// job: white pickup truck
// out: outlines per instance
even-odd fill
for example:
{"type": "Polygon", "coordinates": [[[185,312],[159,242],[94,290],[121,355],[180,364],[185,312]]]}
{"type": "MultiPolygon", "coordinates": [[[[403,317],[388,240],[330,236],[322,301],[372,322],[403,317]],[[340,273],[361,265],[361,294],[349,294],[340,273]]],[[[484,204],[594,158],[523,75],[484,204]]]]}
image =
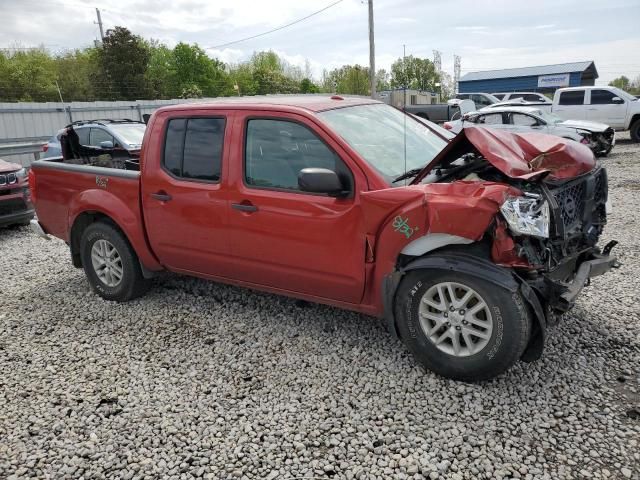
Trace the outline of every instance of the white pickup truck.
{"type": "Polygon", "coordinates": [[[553,101],[552,112],[559,117],[569,120],[583,120],[604,123],[619,131],[629,130],[633,142],[640,142],[640,100],[624,91],[615,87],[603,86],[595,86],[591,87],[574,87],[558,89],[555,93],[553,101]]]}

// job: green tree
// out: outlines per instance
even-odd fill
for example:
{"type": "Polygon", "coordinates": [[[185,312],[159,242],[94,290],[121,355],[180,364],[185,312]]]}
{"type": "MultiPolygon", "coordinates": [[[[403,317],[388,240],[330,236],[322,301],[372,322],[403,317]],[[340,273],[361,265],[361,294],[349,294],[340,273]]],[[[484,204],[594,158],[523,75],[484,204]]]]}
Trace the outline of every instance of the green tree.
{"type": "Polygon", "coordinates": [[[370,95],[369,83],[368,68],[357,65],[346,65],[327,72],[323,72],[322,90],[327,93],[353,94],[356,95],[370,95]]]}
{"type": "Polygon", "coordinates": [[[54,60],[44,48],[39,49],[21,50],[0,54],[0,98],[6,101],[32,101],[39,102],[56,100],[58,96],[55,83],[56,75],[56,66],[54,60]]]}
{"type": "Polygon", "coordinates": [[[424,59],[410,55],[404,58],[397,59],[391,66],[391,86],[395,88],[402,88],[404,87],[412,89],[435,92],[437,89],[435,84],[441,81],[433,63],[428,59],[424,59]]]}
{"type": "Polygon", "coordinates": [[[629,78],[624,75],[617,78],[616,78],[609,83],[609,86],[614,86],[626,91],[628,91],[631,86],[631,82],[630,82],[629,78]]]}
{"type": "Polygon", "coordinates": [[[95,48],[88,48],[84,50],[77,50],[63,54],[55,59],[56,71],[56,77],[60,90],[62,96],[65,101],[92,101],[96,100],[96,92],[93,84],[91,80],[92,73],[99,69],[99,54],[95,48]]]}
{"type": "Polygon", "coordinates": [[[197,44],[191,45],[180,42],[173,50],[175,78],[180,91],[193,85],[197,85],[201,90],[203,95],[207,97],[214,97],[222,95],[228,92],[230,84],[224,63],[216,59],[211,58],[197,44]]]}
{"type": "Polygon", "coordinates": [[[127,28],[117,26],[113,29],[108,30],[98,56],[100,68],[93,76],[94,85],[101,98],[113,100],[133,100],[147,97],[147,91],[145,77],[150,57],[150,53],[147,43],[140,37],[131,33],[127,28]]]}
{"type": "Polygon", "coordinates": [[[303,78],[300,83],[300,89],[299,87],[300,92],[305,94],[310,93],[319,93],[320,91],[319,87],[308,78],[303,78]]]}
{"type": "Polygon", "coordinates": [[[161,43],[151,40],[149,44],[150,55],[149,62],[145,75],[145,80],[149,97],[157,99],[168,99],[177,97],[179,94],[179,86],[177,83],[174,57],[172,49],[161,43]]]}

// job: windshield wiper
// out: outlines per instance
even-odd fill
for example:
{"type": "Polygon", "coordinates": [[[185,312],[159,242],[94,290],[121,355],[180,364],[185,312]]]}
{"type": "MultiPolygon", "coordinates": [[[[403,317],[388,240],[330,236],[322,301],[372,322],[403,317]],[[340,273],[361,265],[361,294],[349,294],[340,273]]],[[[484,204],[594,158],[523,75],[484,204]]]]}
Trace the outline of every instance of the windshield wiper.
{"type": "Polygon", "coordinates": [[[400,175],[392,180],[392,183],[395,183],[405,179],[410,178],[415,176],[422,171],[424,167],[419,167],[421,168],[415,168],[408,171],[400,175]]]}

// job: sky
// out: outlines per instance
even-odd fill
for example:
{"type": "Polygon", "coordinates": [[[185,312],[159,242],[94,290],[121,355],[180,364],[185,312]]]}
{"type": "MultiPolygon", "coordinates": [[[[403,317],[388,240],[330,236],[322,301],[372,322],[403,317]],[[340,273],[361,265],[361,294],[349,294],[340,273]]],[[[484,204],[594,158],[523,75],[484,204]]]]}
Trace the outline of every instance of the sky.
{"type": "MultiPolygon", "coordinates": [[[[288,28],[247,41],[222,45],[276,28],[322,9],[337,0],[101,0],[97,2],[78,0],[0,0],[0,48],[45,46],[55,52],[90,45],[99,37],[95,8],[100,7],[105,30],[119,24],[146,38],[153,38],[172,46],[179,42],[197,43],[211,55],[231,64],[246,59],[255,51],[272,49],[292,64],[303,67],[307,61],[317,80],[323,70],[355,63],[368,66],[369,54],[366,0],[343,0],[322,12],[288,28]]],[[[453,76],[453,54],[461,56],[462,74],[472,71],[594,60],[600,76],[596,83],[604,84],[623,74],[633,79],[640,76],[640,0],[478,0],[374,0],[376,67],[389,69],[392,62],[403,55],[403,45],[408,55],[433,58],[433,50],[442,51],[442,69],[453,76]]]]}

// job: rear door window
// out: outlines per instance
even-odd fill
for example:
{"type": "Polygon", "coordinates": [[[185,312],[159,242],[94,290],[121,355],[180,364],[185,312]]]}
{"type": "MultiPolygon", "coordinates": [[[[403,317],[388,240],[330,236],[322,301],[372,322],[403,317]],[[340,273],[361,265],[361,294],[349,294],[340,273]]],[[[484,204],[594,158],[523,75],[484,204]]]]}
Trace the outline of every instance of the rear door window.
{"type": "Polygon", "coordinates": [[[483,124],[494,125],[502,124],[503,122],[503,118],[502,113],[492,113],[494,114],[481,115],[477,123],[483,124]]]}
{"type": "Polygon", "coordinates": [[[174,176],[185,179],[212,182],[220,181],[225,122],[225,118],[191,118],[189,119],[171,119],[168,124],[166,133],[164,153],[162,162],[163,168],[174,176]]]}
{"type": "Polygon", "coordinates": [[[566,91],[560,93],[559,104],[562,105],[584,105],[584,99],[585,91],[566,91]]]}

